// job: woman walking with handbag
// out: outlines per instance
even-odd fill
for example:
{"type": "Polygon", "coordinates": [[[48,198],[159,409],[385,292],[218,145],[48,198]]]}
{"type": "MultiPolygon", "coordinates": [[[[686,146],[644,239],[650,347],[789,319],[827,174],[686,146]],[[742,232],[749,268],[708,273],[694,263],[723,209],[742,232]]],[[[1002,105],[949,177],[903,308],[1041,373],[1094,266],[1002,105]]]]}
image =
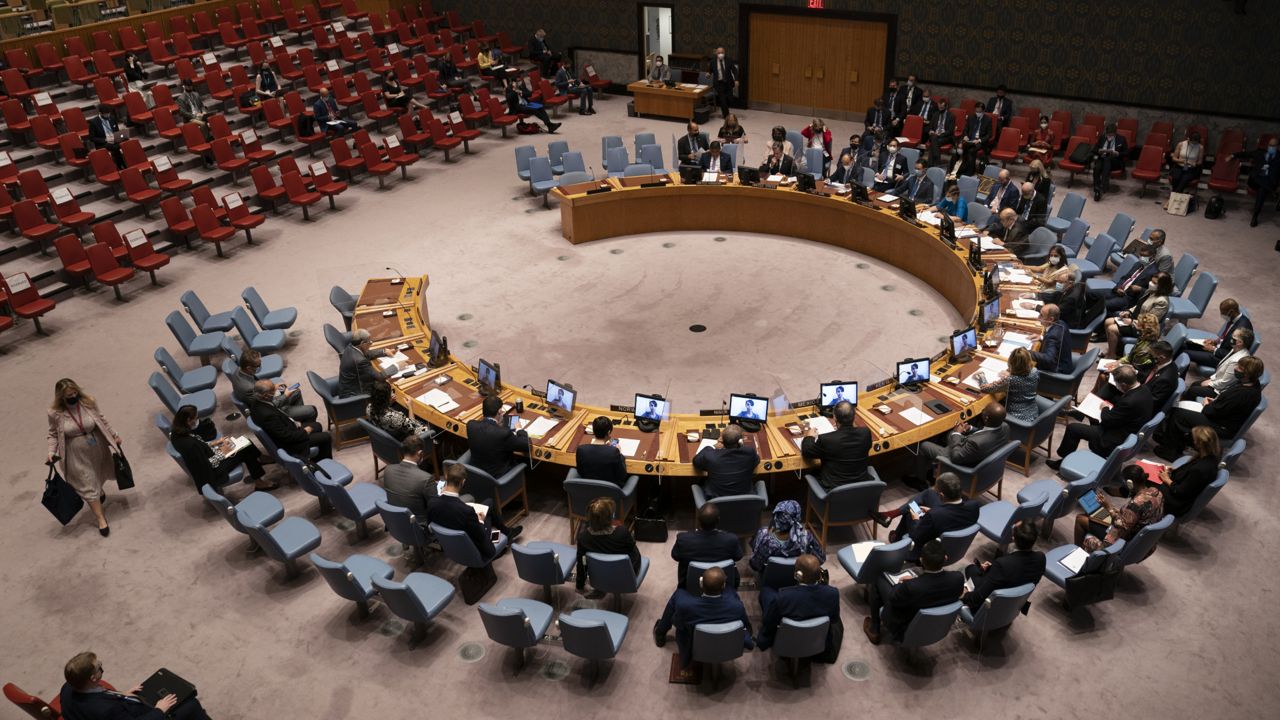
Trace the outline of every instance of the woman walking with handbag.
{"type": "Polygon", "coordinates": [[[105,537],[110,531],[103,509],[103,483],[116,475],[113,454],[120,452],[121,440],[99,411],[96,401],[82,390],[73,380],[65,378],[56,382],[54,399],[48,414],[48,439],[49,461],[59,463],[62,475],[88,505],[96,517],[100,534],[105,537]]]}

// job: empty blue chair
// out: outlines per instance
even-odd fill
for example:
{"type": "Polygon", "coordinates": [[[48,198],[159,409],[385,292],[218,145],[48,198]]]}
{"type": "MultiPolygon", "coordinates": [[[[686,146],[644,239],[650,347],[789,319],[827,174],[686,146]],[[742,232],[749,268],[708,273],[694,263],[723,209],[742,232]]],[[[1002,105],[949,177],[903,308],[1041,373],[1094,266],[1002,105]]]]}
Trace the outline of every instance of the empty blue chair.
{"type": "Polygon", "coordinates": [[[880,498],[887,485],[881,480],[873,467],[868,467],[869,480],[839,486],[827,491],[818,481],[816,477],[806,474],[805,478],[808,488],[805,522],[810,528],[814,528],[820,544],[825,548],[830,527],[870,525],[873,539],[877,536],[878,528],[873,519],[879,508],[880,498]]]}
{"type": "Polygon", "coordinates": [[[1027,583],[1019,586],[995,590],[985,600],[975,613],[966,606],[960,607],[960,617],[978,637],[979,653],[983,651],[987,634],[991,631],[1009,627],[1021,612],[1035,588],[1035,584],[1027,583]]]}
{"type": "Polygon", "coordinates": [[[565,172],[563,161],[564,154],[568,152],[569,146],[566,141],[559,140],[550,142],[548,146],[548,158],[554,174],[559,175],[565,172]]]}
{"type": "Polygon", "coordinates": [[[804,153],[805,173],[811,176],[816,180],[822,179],[824,175],[824,152],[822,148],[805,148],[804,153]]]}
{"type": "Polygon", "coordinates": [[[1024,494],[1019,493],[1017,506],[1003,500],[983,505],[980,509],[978,523],[979,531],[987,538],[997,544],[1000,554],[1004,552],[1011,541],[1014,527],[1021,522],[1031,522],[1039,517],[1042,509],[1049,498],[1049,489],[1043,487],[1037,492],[1024,494]]]}
{"type": "MultiPolygon", "coordinates": [[[[357,537],[362,539],[368,536],[367,520],[378,513],[378,502],[386,502],[387,497],[385,489],[372,483],[355,483],[347,485],[329,478],[322,466],[313,476],[339,514],[356,524],[357,537]]],[[[336,477],[350,476],[350,471],[341,466],[341,473],[336,477]]],[[[304,468],[304,472],[311,472],[310,468],[304,468]]]]}
{"type": "Polygon", "coordinates": [[[314,392],[321,398],[326,409],[327,428],[332,434],[335,448],[342,448],[361,441],[361,436],[352,433],[347,429],[353,426],[359,427],[357,421],[366,414],[369,395],[365,393],[342,397],[338,397],[338,376],[325,378],[312,371],[307,371],[307,378],[314,392]]]}
{"type": "MultiPolygon", "coordinates": [[[[905,648],[921,648],[941,641],[948,635],[958,616],[963,605],[959,600],[945,605],[919,610],[905,630],[902,641],[896,644],[905,648]]],[[[882,619],[887,609],[882,612],[882,619]]]]}
{"type": "Polygon", "coordinates": [[[654,169],[652,165],[645,163],[640,163],[627,166],[622,175],[626,177],[639,176],[645,176],[654,174],[654,169]]]}
{"type": "Polygon", "coordinates": [[[483,559],[473,542],[464,532],[442,527],[433,523],[429,524],[429,528],[440,544],[445,555],[455,562],[469,568],[482,568],[487,566],[506,549],[509,539],[504,535],[500,535],[498,541],[494,542],[495,554],[488,560],[483,559]]]}
{"type": "Polygon", "coordinates": [[[1059,205],[1056,216],[1047,219],[1045,226],[1055,234],[1058,238],[1062,237],[1071,225],[1071,221],[1080,217],[1087,200],[1082,194],[1074,192],[1068,192],[1059,205]]]}
{"type": "MultiPolygon", "coordinates": [[[[283,357],[277,354],[261,354],[259,370],[255,374],[255,379],[275,379],[283,375],[285,364],[283,357]]],[[[231,335],[224,335],[220,346],[222,350],[235,365],[235,370],[238,370],[238,363],[244,347],[231,335]]]]}
{"type": "Polygon", "coordinates": [[[511,549],[518,575],[523,581],[542,586],[547,603],[553,601],[552,586],[564,584],[570,577],[577,560],[577,550],[573,547],[552,542],[538,541],[526,545],[514,544],[511,549]]]}
{"type": "Polygon", "coordinates": [[[1213,273],[1207,271],[1199,274],[1192,285],[1189,294],[1185,297],[1170,297],[1167,319],[1184,321],[1190,319],[1202,318],[1218,285],[1218,280],[1213,273]]]}
{"type": "Polygon", "coordinates": [[[202,364],[209,365],[211,356],[220,352],[220,346],[225,334],[220,331],[210,332],[198,335],[182,315],[177,311],[172,311],[165,317],[165,323],[188,356],[199,358],[202,364]]]}
{"type": "Polygon", "coordinates": [[[1068,482],[1095,475],[1098,485],[1106,485],[1119,471],[1122,466],[1136,455],[1140,449],[1138,434],[1131,434],[1105,458],[1099,457],[1086,448],[1076,450],[1062,460],[1058,473],[1068,482]]]}
{"type": "Polygon", "coordinates": [[[388,609],[398,617],[414,625],[410,641],[413,645],[425,636],[429,623],[454,599],[455,587],[446,580],[427,573],[414,572],[406,576],[403,582],[397,582],[389,578],[385,579],[373,576],[372,583],[388,609]]]}
{"type": "MultiPolygon", "coordinates": [[[[1070,373],[1052,373],[1041,370],[1038,391],[1039,395],[1052,399],[1067,397],[1074,400],[1084,374],[1095,367],[1101,351],[1101,347],[1093,347],[1082,354],[1073,356],[1073,367],[1070,373]]],[[[1098,324],[1100,324],[1104,314],[1098,314],[1098,324]]]]}
{"type": "Polygon", "coordinates": [[[601,139],[601,159],[603,167],[609,171],[611,160],[609,151],[614,148],[621,148],[625,151],[626,149],[620,136],[614,136],[603,136],[601,139]]]}
{"type": "Polygon", "coordinates": [[[255,287],[249,286],[242,291],[241,297],[257,322],[259,326],[265,330],[284,330],[293,326],[297,319],[298,312],[295,307],[284,307],[271,310],[255,287]]]}
{"type": "Polygon", "coordinates": [[[211,389],[216,385],[217,375],[217,369],[211,365],[205,365],[190,371],[183,370],[167,349],[162,346],[156,348],[153,357],[181,392],[185,394],[211,389]]]}
{"type": "Polygon", "coordinates": [[[1084,258],[1074,258],[1071,264],[1075,265],[1082,278],[1090,278],[1101,273],[1111,252],[1117,243],[1110,235],[1104,233],[1099,235],[1084,258]]]}
{"type": "Polygon", "coordinates": [[[647,164],[651,166],[655,171],[664,169],[665,167],[661,146],[656,144],[649,144],[641,147],[637,157],[639,163],[647,164]]]}
{"type": "Polygon", "coordinates": [[[786,140],[791,143],[792,153],[798,156],[802,153],[806,143],[802,133],[795,130],[786,130],[786,140]]]}
{"type": "Polygon", "coordinates": [[[594,609],[579,609],[569,613],[564,613],[557,619],[557,624],[564,649],[571,654],[591,662],[593,682],[598,675],[598,668],[601,661],[611,659],[617,655],[626,636],[630,621],[626,616],[612,612],[594,609]]]}
{"type": "MultiPolygon", "coordinates": [[[[1116,245],[1121,248],[1125,246],[1135,224],[1133,218],[1124,213],[1117,213],[1108,228],[1105,234],[1114,240],[1116,245]]],[[[1087,238],[1084,243],[1086,247],[1091,247],[1099,236],[1087,238]]]]}
{"type": "Polygon", "coordinates": [[[633,140],[633,151],[636,157],[640,156],[641,150],[644,146],[656,144],[656,137],[654,133],[635,133],[633,140]]]}
{"type": "Polygon", "coordinates": [[[995,486],[997,499],[1002,496],[1003,477],[1007,459],[1019,448],[1021,443],[1015,440],[1011,440],[980,461],[977,465],[970,467],[957,465],[944,456],[938,457],[938,462],[943,472],[951,471],[960,478],[962,485],[967,487],[966,494],[969,498],[977,498],[995,486]]]}
{"type": "Polygon", "coordinates": [[[164,375],[159,372],[153,372],[149,377],[148,384],[159,398],[171,415],[176,413],[179,408],[184,405],[194,405],[199,417],[203,418],[211,415],[216,408],[216,397],[212,390],[207,389],[184,395],[180,395],[164,375]]]}
{"type": "Polygon", "coordinates": [[[323,326],[323,333],[327,344],[339,355],[351,344],[351,336],[350,332],[344,332],[325,322],[323,326]]]}
{"type": "Polygon", "coordinates": [[[556,187],[556,181],[548,158],[535,157],[529,160],[530,180],[530,189],[532,194],[542,196],[544,201],[544,207],[549,207],[548,195],[550,191],[556,187]]]}
{"type": "Polygon", "coordinates": [[[580,183],[588,182],[594,179],[590,174],[584,171],[569,171],[560,176],[557,182],[557,186],[562,188],[580,183]]]}
{"type": "Polygon", "coordinates": [[[893,543],[886,543],[877,544],[870,548],[863,559],[859,560],[855,549],[867,548],[866,544],[851,545],[837,551],[837,560],[855,582],[865,587],[875,582],[880,573],[898,573],[909,558],[912,547],[911,539],[908,535],[893,543]]]}
{"type": "Polygon", "coordinates": [[[1052,232],[1046,228],[1040,227],[1032,231],[1029,240],[1029,248],[1023,253],[1022,262],[1027,265],[1039,265],[1047,262],[1050,250],[1056,242],[1056,238],[1052,232]]]}
{"type": "Polygon", "coordinates": [[[445,461],[446,467],[455,463],[462,464],[467,470],[466,490],[475,497],[483,499],[488,498],[493,500],[495,505],[501,512],[505,522],[512,522],[521,515],[529,512],[528,500],[525,481],[526,464],[517,461],[502,477],[495,478],[484,470],[470,464],[471,453],[467,451],[455,461],[445,461]],[[523,503],[518,513],[507,513],[506,505],[518,499],[523,503]]]}
{"type": "MultiPolygon", "coordinates": [[[[269,493],[261,491],[254,491],[234,505],[213,486],[206,484],[201,489],[201,494],[229,524],[237,532],[248,535],[247,529],[239,522],[237,512],[243,512],[257,525],[265,527],[273,525],[284,517],[284,508],[280,501],[269,493]]],[[[251,539],[250,550],[257,550],[257,545],[251,539]]]]}
{"type": "Polygon", "coordinates": [[[868,167],[863,166],[860,169],[857,183],[861,186],[869,190],[875,185],[875,171],[868,167]]]}
{"type": "Polygon", "coordinates": [[[1068,228],[1061,238],[1060,242],[1067,248],[1069,257],[1076,257],[1083,245],[1090,227],[1089,223],[1080,218],[1075,218],[1071,220],[1068,228]]]}
{"type": "Polygon", "coordinates": [[[229,331],[232,327],[232,319],[230,311],[211,313],[199,297],[194,291],[188,290],[181,295],[180,302],[193,320],[201,333],[211,333],[219,331],[229,331]]]}
{"type": "Polygon", "coordinates": [[[1190,253],[1183,253],[1180,257],[1176,264],[1172,274],[1172,278],[1174,285],[1174,294],[1180,297],[1187,288],[1191,278],[1198,268],[1198,258],[1190,253]]]}
{"type": "Polygon", "coordinates": [[[260,330],[243,307],[238,306],[232,311],[233,319],[236,329],[242,340],[250,348],[260,353],[273,353],[283,348],[286,341],[284,330],[260,330]]]}
{"type": "Polygon", "coordinates": [[[967,205],[968,221],[976,227],[980,229],[986,226],[989,222],[993,212],[985,205],[979,202],[972,202],[967,205]]]}
{"type": "MultiPolygon", "coordinates": [[[[919,159],[920,154],[920,150],[914,147],[908,147],[904,145],[899,151],[905,158],[907,162],[908,173],[914,173],[916,163],[919,159]]],[[[923,197],[920,201],[927,201],[923,197]]]]}
{"type": "Polygon", "coordinates": [[[331,561],[313,552],[308,557],[334,592],[340,597],[356,603],[361,617],[369,615],[369,602],[378,591],[372,582],[376,578],[388,580],[394,576],[394,570],[383,561],[363,554],[353,554],[340,563],[331,561]]]}
{"type": "Polygon", "coordinates": [[[734,143],[724,143],[721,148],[722,152],[730,157],[733,163],[735,169],[739,166],[738,159],[739,145],[734,143]]]}
{"type": "Polygon", "coordinates": [[[403,545],[414,549],[417,555],[417,561],[419,565],[425,560],[426,546],[430,540],[425,529],[420,523],[424,518],[418,518],[408,509],[383,501],[378,501],[376,505],[386,530],[392,537],[403,545]]]}
{"type": "Polygon", "coordinates": [[[570,151],[563,154],[561,160],[564,174],[575,173],[583,173],[587,172],[587,168],[581,152],[577,151],[570,151]]]}
{"type": "Polygon", "coordinates": [[[629,556],[619,554],[586,553],[586,564],[588,575],[592,587],[601,592],[615,594],[615,610],[621,608],[621,594],[630,594],[638,592],[647,574],[650,564],[649,558],[642,556],[639,571],[633,569],[629,556]]]}
{"type": "Polygon", "coordinates": [[[1063,396],[1054,401],[1044,397],[1037,397],[1037,404],[1039,413],[1035,421],[1029,422],[1010,417],[1006,421],[1010,429],[1010,439],[1021,443],[1017,455],[1021,458],[1018,462],[1011,459],[1007,461],[1011,466],[1018,467],[1024,475],[1028,475],[1035,449],[1048,445],[1056,424],[1057,417],[1071,399],[1063,396]]]}
{"type": "Polygon", "coordinates": [[[236,510],[237,520],[250,536],[269,558],[283,564],[286,570],[286,578],[291,579],[298,575],[297,559],[318,547],[321,542],[320,532],[313,524],[304,518],[293,516],[285,518],[269,530],[247,513],[236,510]]]}
{"type": "Polygon", "coordinates": [[[478,608],[486,632],[492,641],[512,648],[517,655],[516,671],[522,670],[526,661],[526,649],[536,646],[551,624],[553,609],[546,604],[535,600],[520,598],[504,598],[493,604],[481,603],[478,608]]]}
{"type": "Polygon", "coordinates": [[[358,298],[352,295],[343,288],[335,285],[330,289],[329,299],[330,303],[340,314],[343,318],[345,327],[349,330],[358,300],[358,298]]]}
{"type": "Polygon", "coordinates": [[[977,191],[980,183],[978,179],[973,176],[965,175],[957,178],[957,185],[959,189],[961,197],[965,199],[967,203],[972,204],[976,202],[977,191]]]}
{"type": "MultiPolygon", "coordinates": [[[[332,504],[323,488],[308,467],[287,452],[276,447],[264,433],[249,418],[246,423],[257,435],[269,452],[275,455],[284,466],[289,475],[304,491],[318,499],[321,513],[326,513],[332,508],[332,504]]],[[[348,470],[339,463],[330,459],[322,459],[315,465],[323,471],[329,481],[341,484],[348,484],[354,479],[348,470]]]]}
{"type": "Polygon", "coordinates": [[[798,687],[798,673],[800,660],[810,658],[824,652],[828,635],[830,631],[830,619],[826,617],[815,617],[802,620],[783,618],[777,630],[772,648],[774,654],[788,661],[789,674],[793,687],[798,687]]]}
{"type": "Polygon", "coordinates": [[[630,163],[627,148],[619,146],[609,148],[607,161],[605,164],[609,177],[621,177],[630,163]]]}
{"type": "Polygon", "coordinates": [[[536,156],[536,148],[530,145],[522,145],[514,148],[516,166],[518,178],[523,181],[530,182],[530,170],[529,168],[530,160],[536,156]]]}
{"type": "Polygon", "coordinates": [[[979,531],[980,526],[976,523],[967,527],[942,533],[938,538],[945,551],[945,564],[950,565],[963,560],[979,531]]]}
{"type": "Polygon", "coordinates": [[[737,620],[727,623],[701,623],[694,626],[691,657],[692,661],[710,666],[713,683],[717,684],[721,664],[732,661],[742,656],[744,652],[744,635],[745,627],[741,621],[737,620]]]}

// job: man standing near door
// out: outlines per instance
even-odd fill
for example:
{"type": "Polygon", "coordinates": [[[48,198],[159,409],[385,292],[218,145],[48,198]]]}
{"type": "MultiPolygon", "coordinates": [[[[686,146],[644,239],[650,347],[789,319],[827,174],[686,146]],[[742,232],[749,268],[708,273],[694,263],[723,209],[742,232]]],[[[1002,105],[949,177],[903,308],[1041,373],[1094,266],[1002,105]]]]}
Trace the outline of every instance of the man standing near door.
{"type": "Polygon", "coordinates": [[[712,62],[711,74],[716,97],[723,117],[727,119],[731,99],[738,86],[738,67],[735,61],[728,58],[724,47],[717,47],[712,62]]]}

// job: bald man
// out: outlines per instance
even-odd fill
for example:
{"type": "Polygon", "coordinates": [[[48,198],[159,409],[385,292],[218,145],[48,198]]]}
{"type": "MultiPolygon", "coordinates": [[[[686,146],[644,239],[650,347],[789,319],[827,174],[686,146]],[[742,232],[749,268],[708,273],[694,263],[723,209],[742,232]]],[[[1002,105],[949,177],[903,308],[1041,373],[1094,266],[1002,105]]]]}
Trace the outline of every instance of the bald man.
{"type": "Polygon", "coordinates": [[[750,623],[741,600],[734,589],[728,586],[725,571],[718,567],[711,567],[704,572],[700,579],[699,587],[692,592],[687,589],[677,589],[669,601],[667,610],[655,625],[653,630],[655,642],[658,647],[663,647],[666,641],[666,634],[674,625],[682,667],[688,667],[692,660],[692,645],[695,625],[707,623],[716,624],[738,621],[742,622],[743,646],[748,650],[754,647],[750,623]]]}
{"type": "Polygon", "coordinates": [[[1030,182],[1024,182],[1021,186],[1019,195],[1013,208],[1016,212],[1019,220],[1027,226],[1029,233],[1037,228],[1044,226],[1048,216],[1047,197],[1036,192],[1035,185],[1030,182]]]}
{"type": "Polygon", "coordinates": [[[763,585],[759,594],[763,617],[761,629],[756,641],[759,650],[766,650],[772,646],[777,630],[783,619],[804,620],[826,616],[831,624],[823,657],[833,660],[838,653],[843,633],[843,625],[840,617],[839,594],[837,589],[821,581],[821,565],[814,555],[805,553],[796,558],[795,577],[798,584],[777,590],[763,585]]]}
{"type": "Polygon", "coordinates": [[[332,458],[332,438],[317,422],[299,423],[293,419],[273,402],[277,389],[272,380],[259,380],[254,385],[254,395],[249,405],[249,414],[254,423],[269,437],[276,446],[296,458],[305,461],[309,458],[311,449],[317,449],[316,460],[332,458]]]}
{"type": "Polygon", "coordinates": [[[1016,206],[1019,196],[1019,188],[1011,179],[1008,169],[1001,169],[998,174],[996,183],[991,187],[985,203],[995,214],[1004,209],[1011,209],[1016,206]]]}

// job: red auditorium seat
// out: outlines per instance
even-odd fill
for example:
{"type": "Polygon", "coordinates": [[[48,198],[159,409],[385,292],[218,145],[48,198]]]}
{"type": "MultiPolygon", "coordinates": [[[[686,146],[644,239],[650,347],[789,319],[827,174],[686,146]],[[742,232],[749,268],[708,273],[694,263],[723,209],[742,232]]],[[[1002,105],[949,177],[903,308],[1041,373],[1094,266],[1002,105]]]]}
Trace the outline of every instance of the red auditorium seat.
{"type": "Polygon", "coordinates": [[[99,76],[88,71],[80,57],[73,55],[67,55],[62,58],[63,67],[69,82],[81,85],[86,90],[95,83],[99,76]]]}
{"type": "Polygon", "coordinates": [[[32,200],[26,199],[13,204],[13,219],[21,235],[38,243],[42,252],[47,254],[48,246],[54,235],[60,231],[60,226],[48,222],[32,200]]]}
{"type": "Polygon", "coordinates": [[[21,70],[17,68],[7,68],[0,72],[0,84],[3,84],[6,96],[20,100],[25,100],[40,91],[29,87],[21,70]]]}
{"type": "Polygon", "coordinates": [[[178,197],[169,197],[161,202],[161,210],[166,222],[167,228],[175,239],[189,245],[189,234],[195,230],[195,223],[190,217],[186,208],[178,197]]]}
{"type": "Polygon", "coordinates": [[[406,113],[397,119],[398,125],[404,142],[413,148],[415,152],[420,152],[426,146],[430,144],[430,132],[418,130],[414,123],[413,116],[406,113]]]}
{"type": "Polygon", "coordinates": [[[178,126],[172,110],[165,108],[157,107],[152,110],[153,119],[157,132],[161,137],[174,142],[175,149],[181,146],[180,140],[183,136],[182,128],[178,126]]]}
{"type": "Polygon", "coordinates": [[[407,179],[407,167],[417,162],[420,158],[419,154],[407,152],[396,136],[392,135],[384,138],[383,144],[386,155],[386,159],[393,163],[400,168],[403,178],[407,179]]]}
{"type": "Polygon", "coordinates": [[[336,167],[346,173],[348,181],[352,180],[355,172],[364,169],[364,162],[362,158],[353,156],[350,148],[344,138],[335,138],[330,141],[330,147],[336,167]]]}
{"type": "Polygon", "coordinates": [[[59,146],[58,133],[52,121],[47,117],[40,115],[30,117],[30,127],[33,138],[37,146],[45,150],[53,150],[59,146]]]}
{"type": "Polygon", "coordinates": [[[266,219],[265,215],[251,213],[241,194],[234,191],[223,196],[221,204],[226,214],[226,219],[232,228],[245,231],[247,244],[253,244],[251,229],[262,225],[266,219]]]}
{"type": "Polygon", "coordinates": [[[335,197],[345,191],[348,187],[347,183],[333,179],[323,161],[316,161],[310,165],[311,179],[316,191],[328,198],[331,209],[336,209],[335,197]]]}
{"type": "Polygon", "coordinates": [[[63,269],[70,278],[82,281],[87,288],[90,284],[91,269],[89,261],[80,238],[72,234],[59,236],[54,242],[55,249],[62,264],[63,269]]]}
{"type": "Polygon", "coordinates": [[[212,208],[205,204],[197,204],[192,211],[192,215],[199,237],[204,241],[214,243],[218,257],[225,257],[221,244],[233,238],[237,229],[220,224],[212,208]]]}
{"type": "Polygon", "coordinates": [[[151,165],[156,177],[157,185],[161,191],[173,194],[181,192],[193,185],[193,179],[181,177],[167,155],[161,155],[151,160],[151,165]]]}
{"type": "Polygon", "coordinates": [[[100,76],[115,80],[113,79],[123,76],[124,72],[123,68],[116,66],[110,53],[103,50],[94,50],[91,56],[95,72],[100,76]]]}
{"type": "Polygon", "coordinates": [[[994,160],[999,160],[1004,163],[1015,161],[1018,157],[1021,144],[1021,132],[1015,128],[1007,127],[1001,130],[997,145],[990,151],[990,157],[994,160]]]}
{"type": "Polygon", "coordinates": [[[380,189],[385,187],[384,178],[395,171],[398,166],[394,163],[383,159],[376,146],[371,143],[365,143],[359,147],[359,152],[364,164],[366,172],[377,177],[380,189]]]}
{"type": "Polygon", "coordinates": [[[238,173],[251,165],[249,159],[242,157],[237,157],[228,139],[224,138],[214,139],[211,144],[214,160],[218,168],[231,174],[233,183],[239,184],[238,173]]]}
{"type": "Polygon", "coordinates": [[[123,301],[120,285],[134,278],[135,274],[134,268],[121,266],[108,248],[101,244],[94,244],[84,248],[95,278],[99,283],[112,287],[117,300],[123,301]]]}
{"type": "Polygon", "coordinates": [[[479,124],[489,118],[489,113],[482,110],[478,110],[469,94],[463,94],[458,97],[459,105],[458,111],[463,120],[469,123],[479,124]]]}
{"type": "Polygon", "coordinates": [[[68,132],[60,135],[58,139],[64,162],[73,167],[81,168],[90,166],[87,149],[79,136],[74,133],[68,132]]]}
{"type": "Polygon", "coordinates": [[[906,138],[906,143],[911,146],[919,146],[922,140],[924,129],[924,119],[918,115],[908,115],[904,120],[902,132],[902,136],[906,138]]]}
{"type": "Polygon", "coordinates": [[[70,189],[64,186],[58,188],[51,193],[50,200],[55,216],[63,226],[71,228],[78,237],[82,234],[82,228],[96,218],[95,213],[82,210],[70,189]]]}
{"type": "Polygon", "coordinates": [[[290,203],[301,207],[305,220],[309,220],[309,207],[321,200],[323,196],[318,192],[308,191],[300,175],[295,172],[287,172],[282,175],[283,187],[290,203]]]}
{"type": "Polygon", "coordinates": [[[251,175],[257,195],[261,202],[270,204],[273,213],[278,212],[278,203],[287,199],[287,194],[284,188],[277,184],[268,167],[260,165],[251,169],[251,175]]]}
{"type": "Polygon", "coordinates": [[[49,200],[49,189],[41,173],[35,169],[20,171],[18,176],[19,186],[23,196],[27,199],[37,204],[46,204],[49,200]]]}
{"type": "Polygon", "coordinates": [[[425,110],[419,110],[420,121],[430,128],[433,147],[444,151],[446,163],[450,161],[449,151],[462,143],[462,138],[451,136],[440,121],[425,110]]]}
{"type": "Polygon", "coordinates": [[[128,256],[128,249],[113,221],[102,221],[93,226],[92,233],[96,243],[108,248],[115,259],[119,262],[128,256]]]}
{"type": "Polygon", "coordinates": [[[114,197],[119,197],[119,184],[121,180],[119,170],[108,150],[99,148],[90,152],[88,158],[91,170],[97,182],[111,188],[114,197]]]}
{"type": "Polygon", "coordinates": [[[1162,149],[1154,145],[1144,145],[1138,160],[1131,173],[1132,177],[1143,182],[1139,192],[1139,198],[1143,195],[1148,184],[1154,182],[1159,182],[1161,175],[1164,158],[1162,149]]]}
{"type": "Polygon", "coordinates": [[[138,168],[130,167],[120,171],[122,184],[126,199],[141,206],[146,217],[150,217],[150,204],[159,201],[162,195],[161,190],[151,187],[138,168]]]}
{"type": "Polygon", "coordinates": [[[1227,155],[1219,155],[1215,160],[1208,183],[1209,189],[1220,193],[1236,193],[1239,187],[1240,160],[1227,155]]]}
{"type": "Polygon", "coordinates": [[[32,320],[38,334],[43,334],[40,319],[43,315],[54,309],[57,305],[54,301],[42,297],[32,283],[28,274],[23,272],[5,277],[0,284],[0,290],[6,291],[10,309],[19,317],[32,320]]]}
{"type": "Polygon", "coordinates": [[[488,102],[490,121],[491,124],[501,129],[503,138],[507,137],[507,128],[517,122],[519,118],[515,115],[506,113],[497,98],[490,98],[488,102]]]}
{"type": "Polygon", "coordinates": [[[275,151],[264,147],[258,134],[253,128],[247,128],[239,134],[238,139],[244,156],[251,163],[261,163],[271,161],[276,155],[275,151]]]}
{"type": "Polygon", "coordinates": [[[157,252],[145,232],[139,227],[124,234],[124,241],[128,248],[130,262],[135,269],[147,272],[153,285],[158,285],[156,270],[169,264],[171,258],[168,254],[157,252]]]}
{"type": "Polygon", "coordinates": [[[1085,164],[1071,162],[1070,157],[1080,143],[1090,142],[1085,137],[1079,136],[1072,136],[1068,142],[1066,150],[1062,158],[1059,162],[1059,168],[1070,172],[1068,184],[1068,187],[1074,179],[1074,175],[1085,171],[1085,164]]]}
{"type": "Polygon", "coordinates": [[[390,108],[383,107],[380,103],[376,92],[370,92],[362,95],[362,104],[365,115],[376,123],[375,127],[380,131],[382,126],[385,121],[394,119],[396,115],[396,111],[390,108]]]}

